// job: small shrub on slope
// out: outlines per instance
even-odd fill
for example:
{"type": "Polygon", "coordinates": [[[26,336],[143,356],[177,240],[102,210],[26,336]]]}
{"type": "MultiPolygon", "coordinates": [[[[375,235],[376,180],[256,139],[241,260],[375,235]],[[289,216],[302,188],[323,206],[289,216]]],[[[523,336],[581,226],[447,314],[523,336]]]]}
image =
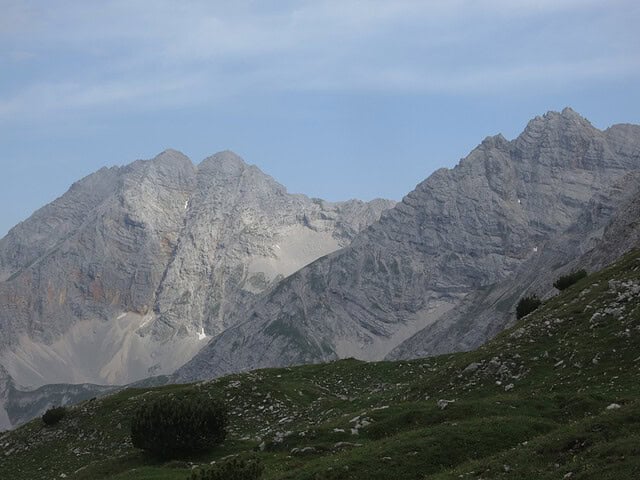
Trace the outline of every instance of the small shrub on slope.
{"type": "Polygon", "coordinates": [[[140,406],[134,414],[131,425],[131,438],[134,446],[147,451],[156,456],[163,459],[177,458],[209,450],[225,439],[226,411],[224,406],[204,396],[181,398],[167,395],[140,406]]]}
{"type": "Polygon", "coordinates": [[[533,295],[521,298],[517,305],[516,310],[516,314],[518,320],[525,316],[537,309],[541,305],[541,301],[535,294],[533,295]]]}
{"type": "Polygon", "coordinates": [[[583,269],[579,270],[563,276],[561,276],[554,282],[553,286],[561,291],[564,290],[574,284],[581,279],[587,277],[587,272],[583,269]]]}
{"type": "Polygon", "coordinates": [[[47,410],[42,417],[43,422],[48,426],[56,424],[65,416],[67,412],[65,407],[55,407],[47,410]]]}

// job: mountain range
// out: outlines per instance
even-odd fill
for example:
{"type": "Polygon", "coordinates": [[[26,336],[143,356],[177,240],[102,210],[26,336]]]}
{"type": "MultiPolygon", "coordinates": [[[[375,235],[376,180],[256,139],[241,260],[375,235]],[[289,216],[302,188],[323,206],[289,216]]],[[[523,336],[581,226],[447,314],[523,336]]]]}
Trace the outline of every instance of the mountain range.
{"type": "MultiPolygon", "coordinates": [[[[532,292],[544,298],[553,294],[553,278],[576,268],[600,269],[636,245],[640,195],[640,126],[623,124],[600,130],[569,108],[534,118],[516,139],[509,141],[500,135],[488,137],[453,169],[439,169],[396,204],[389,200],[330,202],[287,193],[284,187],[231,152],[221,152],[196,165],[180,153],[169,149],[155,158],[121,167],[105,168],[74,184],[67,193],[12,229],[0,242],[0,393],[3,405],[16,405],[18,392],[50,384],[125,384],[156,375],[172,374],[167,381],[186,382],[257,368],[321,362],[350,357],[365,360],[409,358],[474,349],[514,322],[517,299],[532,292]]],[[[0,409],[5,427],[26,419],[17,412],[0,409]]],[[[37,397],[42,405],[52,391],[37,397]]]]}

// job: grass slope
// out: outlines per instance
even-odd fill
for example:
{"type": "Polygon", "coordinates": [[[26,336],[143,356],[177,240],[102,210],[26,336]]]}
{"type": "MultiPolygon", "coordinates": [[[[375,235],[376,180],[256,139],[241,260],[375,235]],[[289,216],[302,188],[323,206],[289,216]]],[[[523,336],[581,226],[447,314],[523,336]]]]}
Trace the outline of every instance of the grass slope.
{"type": "Polygon", "coordinates": [[[45,427],[39,419],[0,437],[0,477],[14,480],[55,478],[140,480],[187,479],[191,468],[234,455],[258,454],[266,466],[264,479],[491,479],[640,479],[640,253],[634,252],[604,271],[583,279],[477,351],[411,361],[370,363],[348,360],[328,364],[256,371],[199,384],[132,389],[76,406],[57,426],[45,427]],[[178,462],[159,463],[132,448],[128,435],[130,414],[137,405],[159,395],[187,395],[204,391],[212,398],[222,398],[231,408],[229,436],[225,444],[208,454],[178,462]]]}

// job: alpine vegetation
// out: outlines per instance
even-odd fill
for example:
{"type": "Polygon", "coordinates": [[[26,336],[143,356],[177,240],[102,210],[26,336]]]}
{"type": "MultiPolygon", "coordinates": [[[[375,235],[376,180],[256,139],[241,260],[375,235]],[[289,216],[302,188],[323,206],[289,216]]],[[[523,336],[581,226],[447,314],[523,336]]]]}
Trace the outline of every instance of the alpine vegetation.
{"type": "Polygon", "coordinates": [[[566,275],[561,276],[554,282],[553,286],[560,291],[564,290],[583,278],[587,277],[587,272],[583,269],[572,272],[566,275]]]}
{"type": "Polygon", "coordinates": [[[516,318],[520,319],[534,311],[541,305],[541,301],[535,294],[523,298],[519,301],[516,307],[516,318]]]}
{"type": "Polygon", "coordinates": [[[208,451],[223,441],[226,435],[226,408],[220,403],[205,395],[178,396],[170,394],[147,402],[143,401],[134,414],[131,424],[131,439],[133,446],[145,450],[161,459],[178,458],[208,451]]]}

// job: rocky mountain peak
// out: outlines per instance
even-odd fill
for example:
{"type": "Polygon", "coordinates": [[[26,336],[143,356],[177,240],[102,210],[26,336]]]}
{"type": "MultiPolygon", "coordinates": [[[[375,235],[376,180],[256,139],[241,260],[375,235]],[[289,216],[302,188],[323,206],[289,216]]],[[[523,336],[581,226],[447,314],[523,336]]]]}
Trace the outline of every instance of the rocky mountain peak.
{"type": "Polygon", "coordinates": [[[550,111],[541,116],[537,116],[528,123],[523,133],[517,138],[528,137],[537,140],[543,137],[547,137],[578,136],[584,138],[590,136],[599,131],[586,119],[570,108],[568,107],[559,112],[555,111],[550,111]]]}
{"type": "Polygon", "coordinates": [[[195,174],[195,167],[191,159],[181,152],[173,149],[168,149],[160,153],[150,160],[143,160],[138,162],[134,162],[133,166],[139,163],[146,166],[147,169],[168,172],[172,171],[177,172],[188,172],[191,174],[195,174]]]}
{"type": "Polygon", "coordinates": [[[237,154],[229,150],[224,150],[204,159],[197,167],[198,184],[203,192],[213,190],[221,192],[240,192],[247,197],[247,201],[257,200],[261,203],[267,202],[266,208],[270,208],[268,197],[275,195],[286,195],[286,188],[254,165],[249,165],[237,154]]]}
{"type": "Polygon", "coordinates": [[[192,161],[183,153],[175,149],[169,148],[160,153],[153,158],[152,161],[157,162],[165,162],[188,163],[192,164],[192,161]]]}
{"type": "Polygon", "coordinates": [[[497,149],[504,148],[508,148],[510,142],[500,133],[496,134],[498,135],[488,136],[481,143],[480,147],[484,149],[488,149],[497,148],[497,149]]]}
{"type": "Polygon", "coordinates": [[[581,120],[585,120],[586,121],[587,120],[574,110],[571,107],[567,106],[561,111],[561,115],[567,118],[573,117],[581,120]]]}
{"type": "Polygon", "coordinates": [[[221,173],[227,176],[239,176],[246,169],[250,167],[242,158],[232,151],[226,150],[217,153],[205,159],[199,164],[198,169],[201,171],[205,171],[211,173],[221,173]]]}

